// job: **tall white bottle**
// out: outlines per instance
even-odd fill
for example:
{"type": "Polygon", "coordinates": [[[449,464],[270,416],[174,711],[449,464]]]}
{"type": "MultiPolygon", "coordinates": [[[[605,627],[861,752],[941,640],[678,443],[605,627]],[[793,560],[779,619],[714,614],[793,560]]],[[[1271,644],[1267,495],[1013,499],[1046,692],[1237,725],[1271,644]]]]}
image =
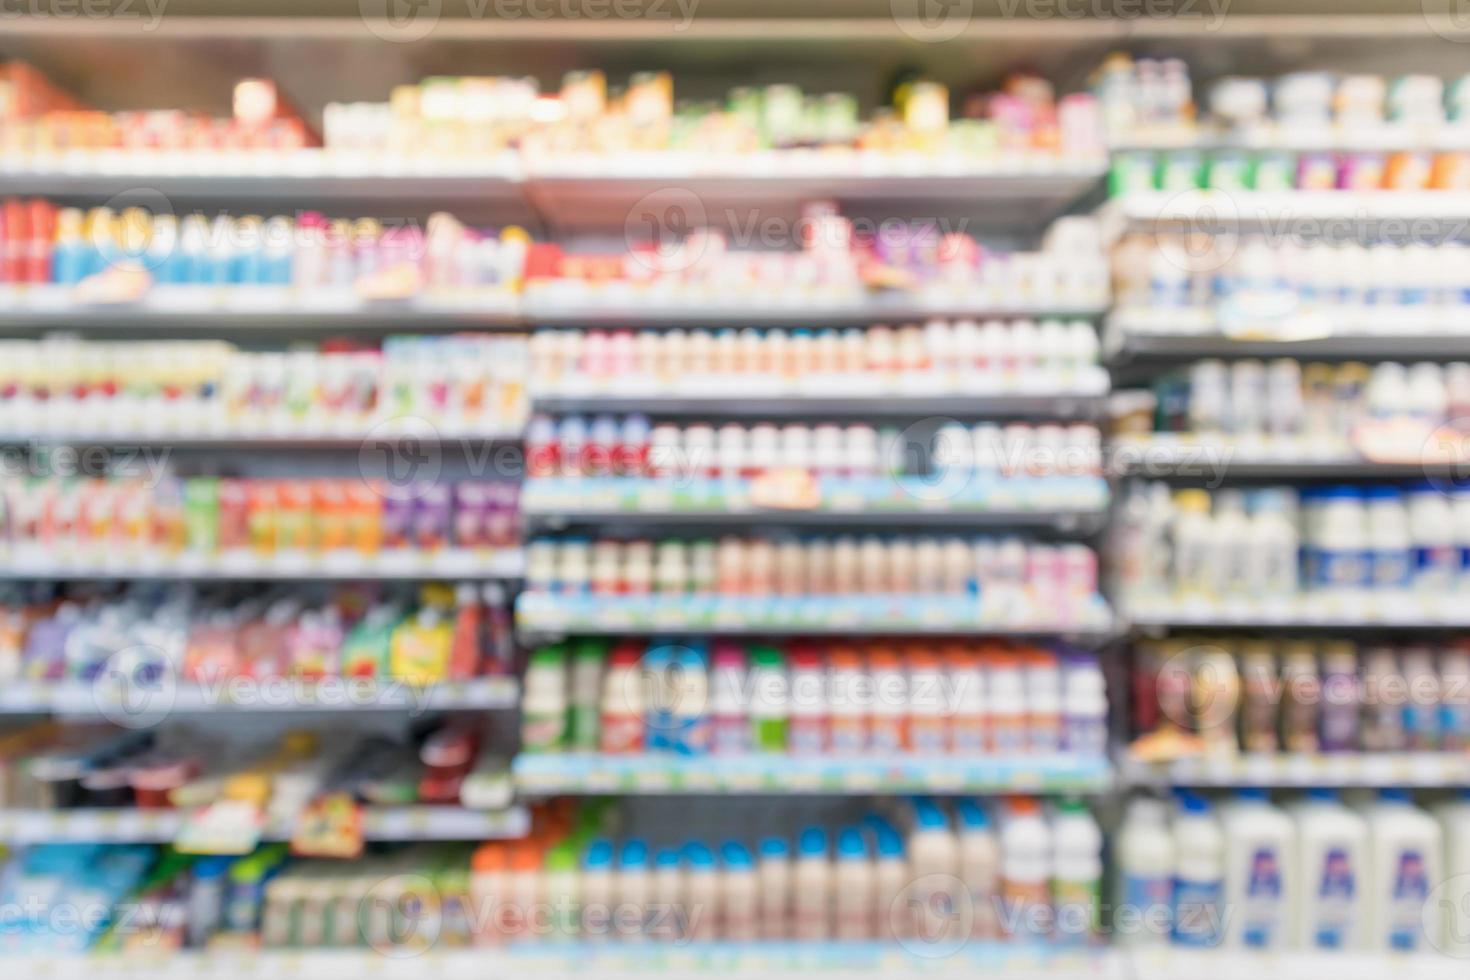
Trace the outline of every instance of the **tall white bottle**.
{"type": "Polygon", "coordinates": [[[1368,813],[1371,880],[1368,907],[1368,940],[1370,949],[1431,952],[1438,948],[1442,938],[1437,919],[1425,919],[1423,907],[1429,895],[1443,880],[1442,833],[1438,822],[1411,803],[1406,791],[1386,788],[1368,813]]]}
{"type": "Polygon", "coordinates": [[[1210,948],[1218,946],[1223,938],[1224,837],[1215,814],[1207,800],[1193,793],[1181,796],[1180,809],[1174,821],[1175,853],[1173,940],[1178,945],[1194,948],[1210,948]]]}
{"type": "Polygon", "coordinates": [[[1297,833],[1297,887],[1299,896],[1294,921],[1295,946],[1302,949],[1318,951],[1360,949],[1367,944],[1368,831],[1366,822],[1360,814],[1342,804],[1335,789],[1309,789],[1305,799],[1291,806],[1297,833]]]}
{"type": "Polygon", "coordinates": [[[1440,805],[1435,812],[1442,829],[1445,849],[1444,888],[1436,897],[1443,911],[1441,952],[1459,958],[1470,958],[1470,790],[1465,790],[1458,800],[1440,805]]]}
{"type": "Polygon", "coordinates": [[[1288,947],[1292,936],[1290,920],[1296,902],[1296,832],[1290,817],[1271,804],[1263,789],[1241,789],[1221,813],[1225,839],[1225,908],[1231,912],[1225,924],[1225,946],[1277,952],[1288,947]]]}
{"type": "Polygon", "coordinates": [[[1137,947],[1164,945],[1169,940],[1173,913],[1173,878],[1176,860],[1173,834],[1168,824],[1166,806],[1158,799],[1140,797],[1130,801],[1117,844],[1119,898],[1114,926],[1117,942],[1122,946],[1137,947]]]}

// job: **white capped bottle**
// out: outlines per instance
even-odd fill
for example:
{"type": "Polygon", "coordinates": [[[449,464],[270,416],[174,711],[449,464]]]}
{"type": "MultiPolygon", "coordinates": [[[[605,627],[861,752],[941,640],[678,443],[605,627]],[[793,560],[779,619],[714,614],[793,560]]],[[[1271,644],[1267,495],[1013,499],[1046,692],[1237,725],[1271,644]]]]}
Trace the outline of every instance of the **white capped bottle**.
{"type": "Polygon", "coordinates": [[[857,941],[874,939],[876,934],[874,898],[876,891],[875,868],[868,851],[862,830],[846,827],[838,836],[834,899],[834,937],[841,941],[857,941]]]}
{"type": "Polygon", "coordinates": [[[1429,895],[1442,881],[1442,830],[1435,820],[1411,803],[1406,791],[1395,789],[1381,790],[1378,802],[1368,810],[1370,884],[1367,913],[1369,949],[1428,952],[1438,948],[1442,936],[1434,919],[1426,920],[1422,909],[1429,895]]]}
{"type": "Polygon", "coordinates": [[[757,871],[759,896],[759,934],[763,940],[783,940],[791,938],[790,917],[791,885],[791,864],[789,847],[782,838],[772,837],[762,841],[759,848],[759,863],[757,871]]]}
{"type": "Polygon", "coordinates": [[[1366,942],[1367,873],[1368,865],[1367,825],[1361,815],[1342,804],[1335,790],[1321,788],[1308,790],[1306,798],[1290,807],[1297,831],[1297,866],[1298,898],[1294,920],[1295,946],[1305,950],[1343,950],[1363,947],[1366,942]]]}
{"type": "Polygon", "coordinates": [[[1173,834],[1168,824],[1165,806],[1161,801],[1145,796],[1130,800],[1116,846],[1118,867],[1119,908],[1114,918],[1114,928],[1119,945],[1133,947],[1164,945],[1169,940],[1173,911],[1173,878],[1176,862],[1173,834]]]}
{"type": "Polygon", "coordinates": [[[1225,837],[1225,906],[1231,913],[1227,920],[1224,943],[1227,947],[1277,951],[1287,948],[1291,941],[1290,918],[1296,897],[1294,865],[1295,853],[1295,830],[1289,817],[1270,803],[1263,789],[1241,789],[1221,813],[1225,837]]]}
{"type": "Polygon", "coordinates": [[[1459,799],[1442,804],[1434,810],[1442,830],[1445,849],[1443,874],[1445,884],[1435,898],[1443,912],[1441,952],[1460,959],[1470,957],[1470,790],[1462,790],[1459,799]]]}
{"type": "Polygon", "coordinates": [[[1175,856],[1173,934],[1175,944],[1193,948],[1208,948],[1218,946],[1222,938],[1224,912],[1223,903],[1224,873],[1224,838],[1211,806],[1205,798],[1192,794],[1181,796],[1179,811],[1174,820],[1175,856]]]}
{"type": "Polygon", "coordinates": [[[800,941],[817,941],[832,938],[832,901],[833,893],[832,868],[828,851],[826,831],[815,826],[804,829],[800,836],[792,874],[794,915],[794,938],[800,941]]]}

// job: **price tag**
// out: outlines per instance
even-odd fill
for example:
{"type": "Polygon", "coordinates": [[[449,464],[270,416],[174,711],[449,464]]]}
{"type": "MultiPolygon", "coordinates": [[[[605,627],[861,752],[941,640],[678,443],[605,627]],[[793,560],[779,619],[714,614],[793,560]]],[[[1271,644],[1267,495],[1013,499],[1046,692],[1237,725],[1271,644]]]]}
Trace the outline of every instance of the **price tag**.
{"type": "Polygon", "coordinates": [[[362,809],[352,797],[346,794],[331,794],[312,801],[299,815],[290,840],[292,853],[299,856],[353,859],[362,855],[365,840],[362,809]]]}
{"type": "Polygon", "coordinates": [[[815,477],[807,470],[771,470],[752,480],[749,486],[749,501],[752,506],[788,510],[812,510],[821,505],[821,494],[815,477]]]}
{"type": "Polygon", "coordinates": [[[249,853],[258,846],[264,828],[264,815],[258,806],[247,801],[222,800],[194,812],[187,817],[175,840],[175,848],[183,853],[214,855],[241,855],[249,853]]]}

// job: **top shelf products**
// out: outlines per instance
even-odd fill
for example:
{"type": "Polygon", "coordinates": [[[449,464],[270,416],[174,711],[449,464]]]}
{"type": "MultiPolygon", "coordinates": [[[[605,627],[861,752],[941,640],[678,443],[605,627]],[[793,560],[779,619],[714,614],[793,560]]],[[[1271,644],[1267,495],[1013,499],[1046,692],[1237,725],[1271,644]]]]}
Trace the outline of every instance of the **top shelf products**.
{"type": "Polygon", "coordinates": [[[1094,75],[1093,86],[1113,145],[1158,147],[1221,144],[1256,147],[1346,149],[1470,148],[1470,74],[1449,80],[1426,74],[1408,74],[1393,78],[1365,73],[1345,74],[1317,71],[1293,72],[1271,79],[1227,75],[1211,83],[1202,107],[1196,104],[1189,68],[1181,59],[1137,59],[1121,53],[1110,56],[1094,75]]]}
{"type": "MultiPolygon", "coordinates": [[[[1048,82],[1034,76],[1012,76],[1002,91],[966,101],[966,118],[952,119],[948,88],[925,79],[906,82],[893,93],[893,103],[863,118],[855,95],[844,93],[809,94],[792,84],[734,88],[723,102],[675,101],[673,76],[665,72],[638,72],[621,88],[609,89],[606,77],[596,70],[569,73],[556,93],[542,93],[535,78],[433,76],[416,85],[396,86],[386,102],[332,103],[324,108],[321,147],[347,161],[382,156],[422,161],[494,163],[515,152],[534,162],[589,155],[601,158],[650,153],[693,153],[738,174],[741,160],[765,150],[854,151],[865,157],[942,157],[1017,171],[1101,161],[1105,150],[1096,100],[1086,93],[1057,98],[1048,82]]],[[[0,154],[26,170],[57,170],[60,162],[99,153],[204,154],[231,157],[294,152],[319,142],[270,81],[249,79],[236,84],[233,116],[216,120],[181,110],[109,113],[82,108],[58,92],[53,99],[15,100],[19,110],[0,116],[0,154]]]]}

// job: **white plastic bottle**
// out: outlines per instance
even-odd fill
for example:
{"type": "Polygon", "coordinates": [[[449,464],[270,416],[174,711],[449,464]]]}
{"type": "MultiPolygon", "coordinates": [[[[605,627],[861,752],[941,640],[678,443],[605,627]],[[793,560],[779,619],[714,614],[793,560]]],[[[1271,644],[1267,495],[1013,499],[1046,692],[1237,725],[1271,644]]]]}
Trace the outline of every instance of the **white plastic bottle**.
{"type": "Polygon", "coordinates": [[[793,935],[790,925],[791,881],[791,864],[789,847],[783,839],[772,837],[761,841],[758,870],[760,938],[766,940],[787,940],[793,935]]]}
{"type": "Polygon", "coordinates": [[[955,805],[959,834],[959,877],[968,889],[974,915],[974,934],[981,939],[995,939],[998,935],[998,920],[997,909],[1000,863],[999,843],[988,814],[978,802],[962,798],[955,805]]]}
{"type": "Polygon", "coordinates": [[[722,927],[721,895],[723,882],[712,851],[702,843],[694,842],[684,847],[688,866],[683,892],[685,900],[681,908],[675,908],[673,918],[680,925],[679,933],[685,940],[708,941],[717,938],[722,927]]]}
{"type": "Polygon", "coordinates": [[[1455,538],[1458,556],[1458,577],[1457,586],[1461,593],[1470,592],[1470,492],[1462,490],[1457,492],[1453,500],[1455,538]]]}
{"type": "Polygon", "coordinates": [[[625,840],[619,854],[619,864],[615,885],[616,900],[615,921],[620,938],[625,942],[641,942],[646,938],[647,912],[652,891],[652,884],[649,866],[648,846],[642,839],[625,840]]]}
{"type": "Polygon", "coordinates": [[[1368,545],[1364,509],[1360,493],[1353,487],[1332,487],[1323,492],[1319,523],[1313,544],[1318,555],[1319,582],[1311,583],[1327,591],[1345,604],[1350,604],[1360,599],[1369,583],[1369,571],[1366,558],[1368,545]]]}
{"type": "Polygon", "coordinates": [[[1444,888],[1436,896],[1443,911],[1441,952],[1460,959],[1470,957],[1470,790],[1462,790],[1459,799],[1439,805],[1434,812],[1441,826],[1444,843],[1444,888]]]}
{"type": "Polygon", "coordinates": [[[1145,796],[1130,800],[1116,846],[1118,866],[1119,908],[1114,917],[1114,928],[1119,945],[1132,947],[1165,945],[1170,935],[1173,911],[1173,878],[1176,862],[1173,834],[1168,824],[1165,806],[1161,801],[1145,796]]]}
{"type": "Polygon", "coordinates": [[[1195,948],[1216,947],[1221,942],[1223,929],[1224,837],[1208,800],[1193,794],[1184,794],[1181,799],[1179,811],[1174,820],[1175,856],[1173,938],[1177,945],[1195,948]]]}
{"type": "Polygon", "coordinates": [[[903,839],[895,829],[884,822],[875,827],[876,851],[874,904],[874,912],[878,938],[886,940],[907,938],[911,933],[912,917],[903,905],[903,893],[910,880],[903,839]]]}
{"type": "Polygon", "coordinates": [[[832,933],[832,869],[825,831],[818,827],[807,827],[800,835],[796,860],[793,868],[795,940],[804,941],[830,940],[832,933]]]}
{"type": "Polygon", "coordinates": [[[1210,514],[1210,497],[1206,491],[1191,489],[1176,492],[1173,501],[1175,516],[1172,529],[1174,585],[1180,599],[1214,603],[1218,598],[1219,565],[1215,549],[1216,539],[1210,514]]]}
{"type": "Polygon", "coordinates": [[[614,936],[617,923],[612,914],[616,900],[613,869],[613,846],[608,840],[596,840],[588,848],[582,862],[580,935],[590,941],[605,941],[614,936]]]}
{"type": "Polygon", "coordinates": [[[1214,498],[1212,527],[1214,538],[1212,549],[1216,585],[1222,596],[1229,596],[1252,588],[1246,576],[1251,559],[1250,522],[1246,515],[1244,494],[1238,490],[1220,490],[1214,498]]]}
{"type": "Polygon", "coordinates": [[[649,906],[646,921],[646,930],[649,936],[658,942],[673,943],[682,941],[683,910],[687,908],[685,900],[685,878],[682,852],[675,848],[663,848],[656,855],[652,880],[652,901],[649,906]]]}
{"type": "Polygon", "coordinates": [[[728,841],[721,847],[721,857],[724,863],[723,884],[723,912],[721,938],[736,942],[752,941],[759,938],[759,892],[755,864],[748,849],[738,842],[728,841]]]}
{"type": "Polygon", "coordinates": [[[1226,923],[1225,946],[1279,952],[1291,943],[1290,917],[1295,905],[1295,829],[1289,816],[1271,804],[1264,790],[1241,789],[1232,802],[1222,809],[1222,822],[1225,834],[1225,908],[1231,912],[1226,923]]]}
{"type": "Polygon", "coordinates": [[[855,828],[845,828],[838,837],[834,900],[834,936],[839,941],[871,940],[876,936],[874,896],[876,888],[875,867],[869,855],[862,831],[855,828]]]}
{"type": "Polygon", "coordinates": [[[1052,835],[1037,800],[1023,796],[1012,801],[1004,818],[1001,835],[1000,928],[1003,936],[1020,943],[1044,942],[1049,937],[1054,921],[1050,884],[1052,876],[1052,835]]]}
{"type": "Polygon", "coordinates": [[[1367,860],[1367,825],[1361,815],[1343,805],[1334,789],[1310,789],[1304,799],[1290,807],[1297,831],[1297,864],[1298,900],[1294,918],[1295,946],[1308,950],[1341,950],[1364,947],[1366,940],[1367,860]]]}
{"type": "Polygon", "coordinates": [[[1423,906],[1430,892],[1443,881],[1442,834],[1439,824],[1425,812],[1412,805],[1405,790],[1385,789],[1368,812],[1370,887],[1367,913],[1369,948],[1375,950],[1412,951],[1428,952],[1438,948],[1442,937],[1433,920],[1425,922],[1423,906]]]}
{"type": "Polygon", "coordinates": [[[1458,582],[1459,564],[1452,514],[1448,499],[1434,486],[1427,483],[1413,489],[1408,496],[1409,527],[1413,550],[1412,582],[1415,593],[1431,599],[1445,597],[1458,582]]]}
{"type": "Polygon", "coordinates": [[[1397,488],[1389,486],[1384,487],[1374,486],[1367,490],[1368,545],[1370,556],[1370,581],[1375,593],[1390,595],[1401,593],[1409,586],[1412,566],[1412,554],[1408,515],[1397,488]]]}
{"type": "Polygon", "coordinates": [[[1053,900],[1056,911],[1055,934],[1059,942],[1072,945],[1090,943],[1096,935],[1101,902],[1102,856],[1102,833],[1092,813],[1081,802],[1067,801],[1058,805],[1052,826],[1053,844],[1053,900]]]}
{"type": "Polygon", "coordinates": [[[1245,588],[1249,593],[1262,598],[1277,598],[1295,594],[1299,585],[1299,534],[1290,514],[1294,509],[1294,499],[1287,490],[1259,491],[1254,498],[1254,509],[1250,524],[1248,545],[1245,556],[1245,588]]]}
{"type": "Polygon", "coordinates": [[[951,941],[956,924],[948,913],[959,897],[952,894],[959,869],[958,844],[944,812],[932,799],[920,798],[912,801],[907,813],[909,824],[909,866],[913,887],[911,891],[911,910],[917,913],[910,925],[916,935],[928,942],[941,945],[951,941]]]}

